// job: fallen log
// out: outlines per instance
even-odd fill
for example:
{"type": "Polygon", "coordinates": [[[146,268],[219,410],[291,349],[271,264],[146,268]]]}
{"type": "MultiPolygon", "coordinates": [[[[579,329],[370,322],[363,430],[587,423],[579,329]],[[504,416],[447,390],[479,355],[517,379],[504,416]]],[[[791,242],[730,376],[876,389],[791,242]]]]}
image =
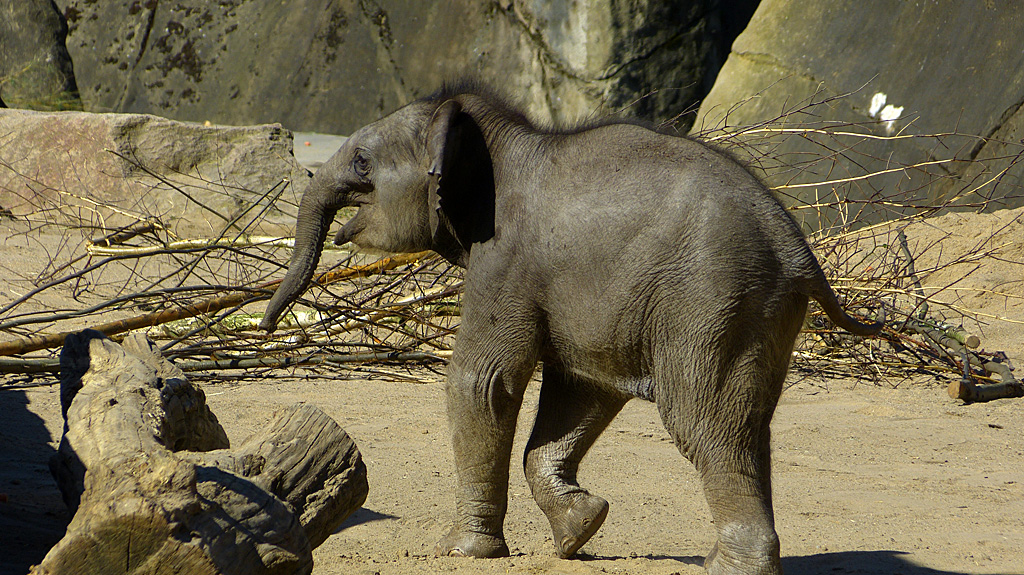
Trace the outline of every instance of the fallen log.
{"type": "Polygon", "coordinates": [[[1024,397],[1024,384],[1014,379],[988,384],[976,384],[971,379],[965,378],[958,381],[954,381],[949,384],[947,392],[952,399],[958,399],[970,403],[991,401],[997,399],[1024,397]]]}
{"type": "Polygon", "coordinates": [[[55,545],[31,574],[107,573],[284,574],[312,572],[312,552],[366,499],[366,470],[355,444],[333,420],[314,406],[299,404],[277,412],[268,427],[231,450],[226,435],[206,403],[203,391],[186,380],[181,371],[161,357],[155,347],[141,335],[132,335],[120,346],[93,330],[68,336],[61,354],[61,400],[66,426],[58,451],[50,461],[51,470],[74,516],[63,539],[55,545]]]}

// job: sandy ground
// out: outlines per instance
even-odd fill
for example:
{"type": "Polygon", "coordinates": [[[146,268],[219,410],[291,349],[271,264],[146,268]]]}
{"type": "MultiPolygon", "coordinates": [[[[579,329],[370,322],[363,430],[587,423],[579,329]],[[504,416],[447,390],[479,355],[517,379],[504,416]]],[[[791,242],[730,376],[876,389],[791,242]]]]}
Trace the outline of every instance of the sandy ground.
{"type": "MultiPolygon", "coordinates": [[[[660,423],[653,404],[637,401],[629,403],[583,462],[580,483],[611,501],[608,521],[574,561],[554,558],[547,522],[532,501],[519,465],[514,466],[506,531],[513,557],[493,560],[433,558],[432,546],[446,531],[452,515],[454,477],[444,411],[442,379],[427,370],[401,371],[402,378],[382,377],[366,371],[297,371],[269,380],[240,379],[199,382],[234,444],[266,423],[275,409],[298,401],[315,403],[338,421],[357,442],[369,470],[369,500],[315,553],[316,575],[433,573],[532,574],[679,574],[703,572],[701,564],[714,539],[713,526],[692,466],[679,455],[660,423]]],[[[775,510],[785,569],[789,575],[841,573],[923,575],[1024,573],[1024,398],[965,405],[948,397],[943,385],[931,380],[871,383],[809,377],[793,372],[773,423],[775,510]]],[[[0,495],[0,558],[0,575],[25,573],[61,537],[68,518],[46,463],[59,441],[61,424],[57,387],[44,377],[23,388],[0,379],[0,495]]],[[[962,285],[989,292],[964,292],[964,302],[1021,322],[1024,312],[1016,299],[993,295],[991,290],[1021,290],[1020,266],[1005,269],[990,267],[970,275],[962,285]]],[[[931,226],[936,230],[960,230],[967,240],[979,234],[1009,233],[1010,250],[1024,251],[1021,211],[969,220],[951,215],[931,226]]],[[[1024,335],[1021,324],[990,321],[984,331],[986,345],[1024,362],[1024,335]]],[[[535,409],[539,385],[533,384],[524,404],[513,459],[520,460],[535,409]]],[[[4,247],[2,261],[31,262],[31,256],[4,247]]]]}

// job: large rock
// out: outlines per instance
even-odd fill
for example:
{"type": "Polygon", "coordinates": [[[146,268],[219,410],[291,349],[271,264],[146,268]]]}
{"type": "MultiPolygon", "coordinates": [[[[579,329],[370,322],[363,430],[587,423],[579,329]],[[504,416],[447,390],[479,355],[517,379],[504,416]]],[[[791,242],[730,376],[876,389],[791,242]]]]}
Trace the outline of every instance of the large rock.
{"type": "Polygon", "coordinates": [[[278,125],[242,127],[208,126],[137,114],[96,114],[81,112],[48,113],[9,109],[0,111],[0,207],[16,216],[48,211],[51,217],[60,215],[111,228],[154,217],[181,236],[217,234],[238,217],[233,229],[259,233],[287,233],[293,225],[298,198],[310,175],[292,156],[292,134],[278,125]],[[279,193],[281,198],[262,215],[256,227],[248,226],[279,193]]]}
{"type": "Polygon", "coordinates": [[[345,134],[438,87],[442,79],[473,74],[521,97],[538,119],[569,120],[626,108],[628,113],[665,121],[685,111],[706,92],[733,39],[757,1],[721,3],[717,0],[630,1],[452,0],[243,0],[157,2],[147,0],[59,0],[71,28],[68,45],[75,61],[86,110],[152,113],[172,118],[233,124],[280,122],[292,129],[345,134]]]}
{"type": "Polygon", "coordinates": [[[0,0],[0,108],[5,106],[46,110],[81,109],[71,59],[65,46],[65,38],[68,30],[63,17],[52,0],[0,0]]]}
{"type": "Polygon", "coordinates": [[[61,394],[65,426],[58,450],[50,459],[50,469],[73,516],[63,537],[29,573],[33,575],[77,575],[82,574],[299,575],[313,572],[312,549],[323,543],[365,501],[368,488],[365,465],[353,440],[328,416],[313,405],[297,404],[275,413],[271,422],[233,450],[222,427],[205,402],[203,390],[186,379],[182,371],[161,356],[158,347],[139,334],[129,335],[121,346],[92,329],[69,335],[61,352],[61,394]]]}
{"type": "MultiPolygon", "coordinates": [[[[1024,162],[1018,162],[1024,130],[1024,56],[1024,17],[1013,3],[909,2],[894,0],[867,3],[858,1],[764,0],[736,42],[710,93],[701,105],[694,133],[729,126],[753,126],[778,118],[771,128],[829,127],[834,131],[860,132],[871,137],[824,137],[814,134],[770,135],[758,130],[732,141],[752,147],[737,147],[738,153],[752,155],[755,165],[766,166],[768,183],[778,186],[857,177],[873,172],[928,162],[945,162],[857,181],[845,188],[855,201],[886,200],[890,203],[852,204],[848,214],[869,221],[910,213],[925,205],[998,208],[1022,205],[1024,162]],[[891,138],[953,132],[963,135],[934,138],[891,138]]],[[[833,193],[833,184],[784,190],[785,199],[791,203],[820,203],[833,193]]],[[[811,227],[843,217],[840,213],[819,220],[815,211],[811,227]]]]}

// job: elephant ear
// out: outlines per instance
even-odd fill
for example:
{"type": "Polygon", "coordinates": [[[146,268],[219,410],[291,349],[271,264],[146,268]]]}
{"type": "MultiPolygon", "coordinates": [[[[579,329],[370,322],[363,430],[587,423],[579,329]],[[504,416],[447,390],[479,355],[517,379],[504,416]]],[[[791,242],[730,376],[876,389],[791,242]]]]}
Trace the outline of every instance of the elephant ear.
{"type": "Polygon", "coordinates": [[[426,142],[431,164],[430,170],[431,180],[429,204],[431,229],[436,239],[446,221],[464,251],[469,251],[473,243],[484,242],[494,236],[495,190],[493,164],[483,133],[474,119],[462,110],[461,104],[454,100],[448,100],[439,106],[428,125],[426,142]]]}

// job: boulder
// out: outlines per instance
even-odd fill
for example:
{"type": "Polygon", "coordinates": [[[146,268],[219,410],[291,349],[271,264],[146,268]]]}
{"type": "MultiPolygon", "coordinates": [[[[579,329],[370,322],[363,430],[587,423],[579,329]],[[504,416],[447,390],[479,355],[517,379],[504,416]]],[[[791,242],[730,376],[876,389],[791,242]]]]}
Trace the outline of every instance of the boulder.
{"type": "Polygon", "coordinates": [[[298,198],[311,176],[293,157],[292,133],[275,124],[244,127],[210,126],[136,114],[97,114],[82,112],[42,112],[8,109],[0,111],[0,207],[17,217],[46,210],[110,229],[153,218],[180,236],[211,236],[232,225],[235,230],[266,234],[291,233],[298,198]]]}
{"type": "Polygon", "coordinates": [[[157,2],[149,0],[59,0],[70,26],[68,47],[75,61],[86,110],[151,113],[171,118],[232,124],[279,122],[295,130],[346,134],[433,90],[446,78],[473,75],[517,95],[540,120],[568,121],[621,110],[663,122],[689,110],[708,88],[732,41],[757,3],[751,0],[726,3],[715,0],[632,1],[448,0],[242,0],[157,2]]]}
{"type": "Polygon", "coordinates": [[[65,46],[65,40],[68,30],[64,18],[52,0],[5,0],[0,3],[0,97],[0,107],[14,107],[49,110],[81,109],[71,58],[65,46]]]}
{"type": "MultiPolygon", "coordinates": [[[[1019,39],[1024,37],[1024,21],[1017,8],[1004,3],[908,3],[895,0],[867,3],[854,1],[764,0],[735,44],[713,87],[701,106],[692,133],[710,135],[715,131],[770,122],[773,128],[824,128],[867,135],[824,137],[816,134],[749,132],[744,136],[720,140],[764,170],[769,185],[781,186],[859,177],[888,169],[889,173],[849,184],[851,215],[868,222],[917,212],[925,205],[978,210],[1022,206],[1024,162],[1019,162],[1024,134],[1024,56],[1019,39]]],[[[815,204],[834,194],[834,184],[784,189],[784,200],[792,204],[815,204]]],[[[816,213],[811,228],[824,221],[816,213]]]]}

